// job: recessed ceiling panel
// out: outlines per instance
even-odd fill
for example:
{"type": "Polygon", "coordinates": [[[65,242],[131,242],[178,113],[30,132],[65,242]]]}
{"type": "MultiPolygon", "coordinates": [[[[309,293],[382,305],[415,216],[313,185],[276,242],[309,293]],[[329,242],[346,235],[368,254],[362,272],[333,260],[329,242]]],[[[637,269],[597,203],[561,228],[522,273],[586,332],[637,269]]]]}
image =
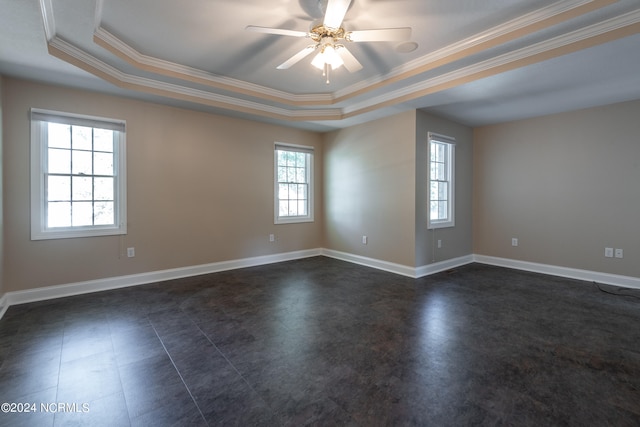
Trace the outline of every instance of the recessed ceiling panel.
{"type": "Polygon", "coordinates": [[[334,44],[343,43],[352,56],[350,73],[342,66],[330,72],[330,83],[310,64],[323,44],[312,38],[277,35],[245,30],[250,25],[307,33],[323,20],[327,0],[74,0],[18,1],[0,0],[0,73],[156,100],[208,111],[227,111],[232,114],[317,129],[319,122],[332,127],[345,126],[411,108],[425,108],[466,123],[481,124],[513,119],[516,110],[520,117],[547,113],[546,105],[580,108],[597,101],[614,102],[636,96],[633,88],[638,87],[637,38],[640,33],[640,3],[636,0],[447,0],[353,0],[345,11],[342,34],[316,31],[317,37],[335,36],[334,44]],[[380,42],[350,42],[348,31],[411,27],[410,39],[380,42]],[[312,43],[315,51],[282,71],[277,67],[312,43]]]}
{"type": "Polygon", "coordinates": [[[297,93],[332,92],[377,75],[383,75],[407,62],[537,9],[550,3],[543,0],[496,0],[481,2],[470,0],[431,1],[415,0],[355,0],[345,16],[344,27],[348,30],[356,30],[397,27],[412,27],[411,41],[417,44],[417,49],[409,53],[398,52],[396,42],[351,43],[347,46],[363,65],[363,69],[352,75],[343,69],[337,69],[331,81],[331,86],[327,87],[320,71],[310,66],[311,57],[287,70],[276,70],[277,66],[312,42],[308,39],[300,39],[283,36],[259,34],[245,31],[246,25],[253,25],[304,31],[309,31],[317,19],[308,13],[313,10],[313,0],[233,1],[187,0],[179,2],[151,0],[112,0],[103,2],[99,24],[141,54],[223,76],[232,76],[237,79],[280,90],[297,93]]]}

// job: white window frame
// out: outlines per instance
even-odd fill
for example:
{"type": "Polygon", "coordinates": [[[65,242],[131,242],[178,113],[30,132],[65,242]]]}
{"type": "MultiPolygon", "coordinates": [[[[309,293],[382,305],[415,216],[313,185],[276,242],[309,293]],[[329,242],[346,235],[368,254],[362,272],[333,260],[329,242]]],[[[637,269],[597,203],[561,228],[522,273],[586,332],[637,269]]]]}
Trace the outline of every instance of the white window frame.
{"type": "Polygon", "coordinates": [[[274,223],[278,224],[314,222],[314,148],[310,146],[305,146],[276,142],[274,145],[274,223]],[[283,216],[279,215],[279,184],[281,184],[278,180],[278,150],[291,151],[308,155],[308,165],[306,169],[306,176],[308,188],[307,191],[307,215],[283,216]]]}
{"type": "Polygon", "coordinates": [[[47,110],[32,108],[31,114],[31,240],[37,240],[71,238],[113,235],[122,235],[127,233],[126,202],[126,121],[47,110]],[[47,212],[47,194],[46,179],[48,171],[48,122],[114,130],[114,225],[106,225],[74,226],[64,227],[48,227],[46,218],[47,212]]]}
{"type": "Polygon", "coordinates": [[[428,194],[427,198],[428,202],[427,210],[428,222],[428,229],[455,227],[455,138],[448,136],[435,133],[429,131],[428,136],[427,150],[428,156],[428,183],[427,190],[428,194]],[[431,218],[431,204],[432,200],[431,196],[432,176],[431,172],[433,159],[431,154],[432,150],[432,143],[445,144],[447,148],[447,152],[445,155],[445,179],[441,181],[447,182],[447,207],[448,217],[443,219],[438,218],[434,219],[431,218]]]}

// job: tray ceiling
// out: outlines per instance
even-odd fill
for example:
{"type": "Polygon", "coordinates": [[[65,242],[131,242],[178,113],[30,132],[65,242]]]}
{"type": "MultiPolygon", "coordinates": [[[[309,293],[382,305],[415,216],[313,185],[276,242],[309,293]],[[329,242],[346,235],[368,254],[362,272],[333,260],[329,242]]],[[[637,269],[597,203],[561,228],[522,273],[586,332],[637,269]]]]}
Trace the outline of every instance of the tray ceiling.
{"type": "Polygon", "coordinates": [[[248,32],[244,27],[254,25],[306,31],[323,16],[321,0],[187,0],[180,2],[165,0],[26,0],[22,1],[0,0],[3,12],[0,22],[0,73],[97,90],[193,108],[324,131],[361,122],[411,108],[423,109],[473,126],[640,98],[640,5],[637,0],[567,0],[550,3],[542,0],[450,0],[446,2],[421,0],[353,0],[343,25],[351,30],[410,26],[413,32],[409,42],[349,43],[348,48],[365,67],[356,73],[349,73],[342,67],[333,72],[329,86],[307,59],[286,70],[276,70],[278,65],[309,44],[309,40],[248,32]]]}

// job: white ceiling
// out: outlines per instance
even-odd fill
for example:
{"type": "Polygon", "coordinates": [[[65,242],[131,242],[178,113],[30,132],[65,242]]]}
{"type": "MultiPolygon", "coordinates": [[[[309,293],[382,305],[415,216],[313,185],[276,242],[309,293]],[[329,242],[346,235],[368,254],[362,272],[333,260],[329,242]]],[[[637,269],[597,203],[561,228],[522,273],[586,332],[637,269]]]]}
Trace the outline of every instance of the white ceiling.
{"type": "Polygon", "coordinates": [[[307,57],[286,71],[275,68],[311,42],[305,39],[248,32],[244,27],[251,25],[308,31],[313,23],[323,19],[322,0],[89,0],[0,0],[0,74],[105,92],[190,108],[322,131],[343,127],[402,111],[417,108],[473,126],[483,125],[636,99],[640,99],[640,0],[446,0],[353,0],[342,27],[353,30],[410,26],[417,50],[403,54],[401,42],[348,43],[347,47],[365,67],[351,75],[343,67],[333,72],[329,86],[307,57]]]}

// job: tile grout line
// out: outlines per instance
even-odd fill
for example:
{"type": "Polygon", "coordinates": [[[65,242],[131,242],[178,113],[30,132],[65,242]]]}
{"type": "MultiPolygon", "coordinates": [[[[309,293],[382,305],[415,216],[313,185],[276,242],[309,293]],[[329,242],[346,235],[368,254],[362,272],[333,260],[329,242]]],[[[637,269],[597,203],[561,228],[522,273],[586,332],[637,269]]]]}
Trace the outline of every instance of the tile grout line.
{"type": "Polygon", "coordinates": [[[245,377],[226,356],[219,348],[190,316],[186,313],[180,307],[180,310],[194,325],[198,330],[225,360],[233,369],[239,376],[243,381],[264,403],[269,409],[275,418],[279,419],[280,418],[277,413],[273,409],[262,397],[258,392],[249,382],[245,377]]]}
{"type": "Polygon", "coordinates": [[[129,425],[133,424],[132,423],[131,414],[128,402],[126,397],[125,390],[122,380],[120,366],[114,344],[113,337],[113,332],[111,323],[107,318],[107,322],[109,329],[109,335],[111,343],[111,349],[113,353],[115,361],[115,364],[118,375],[122,396],[124,400],[125,406],[127,409],[127,417],[129,420],[129,425]]]}
{"type": "Polygon", "coordinates": [[[202,418],[207,426],[211,426],[205,417],[190,389],[186,383],[182,375],[176,365],[174,361],[155,327],[151,321],[148,321],[153,329],[156,336],[160,342],[172,365],[179,376],[181,381],[185,387],[196,407],[202,418]]]}
{"type": "MultiPolygon", "coordinates": [[[[63,365],[62,359],[64,348],[64,343],[65,335],[67,331],[67,322],[65,317],[63,325],[63,329],[62,333],[60,351],[58,369],[58,375],[56,387],[55,401],[57,404],[60,388],[60,380],[62,372],[62,363],[63,365]]],[[[56,414],[54,414],[52,421],[52,427],[55,426],[55,422],[56,414]]]]}
{"type": "MultiPolygon", "coordinates": [[[[113,336],[111,326],[107,319],[107,323],[109,332],[109,339],[113,355],[118,376],[118,380],[120,385],[120,392],[124,400],[127,411],[127,418],[129,421],[129,425],[131,425],[131,418],[129,414],[129,409],[124,391],[124,387],[123,385],[114,345],[113,340],[113,336]]],[[[68,329],[68,322],[65,318],[63,327],[58,374],[58,378],[56,388],[55,404],[59,403],[58,398],[59,396],[60,380],[62,373],[63,357],[65,341],[65,337],[68,329]]],[[[60,412],[56,412],[54,415],[52,426],[56,426],[56,418],[60,412]]],[[[106,395],[93,400],[99,400],[112,395],[106,395]]],[[[74,359],[65,363],[68,363],[78,359],[74,359]]],[[[89,404],[90,402],[82,402],[89,404]]],[[[103,300],[99,302],[102,304],[103,300]]]]}

